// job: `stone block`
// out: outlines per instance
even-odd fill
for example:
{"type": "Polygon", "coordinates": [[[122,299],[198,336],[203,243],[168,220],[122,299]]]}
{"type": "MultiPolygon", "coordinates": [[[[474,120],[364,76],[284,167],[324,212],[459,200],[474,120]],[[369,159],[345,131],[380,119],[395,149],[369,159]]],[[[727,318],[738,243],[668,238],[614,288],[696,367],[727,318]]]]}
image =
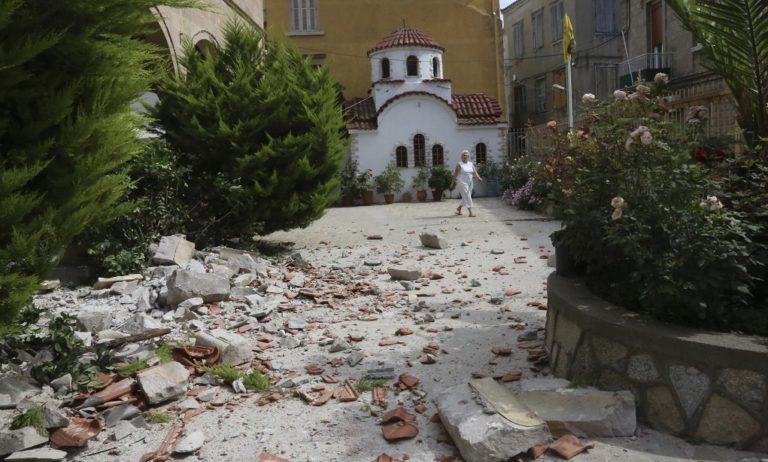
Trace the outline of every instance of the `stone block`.
{"type": "Polygon", "coordinates": [[[40,389],[32,385],[24,378],[17,376],[7,376],[0,379],[0,394],[7,395],[10,397],[10,403],[4,406],[8,408],[15,408],[19,402],[28,397],[40,393],[40,389]]]}
{"type": "Polygon", "coordinates": [[[708,443],[726,445],[734,444],[740,446],[757,436],[761,430],[761,424],[739,406],[728,399],[715,394],[711,396],[704,410],[695,433],[696,438],[708,443]]]}
{"type": "Polygon", "coordinates": [[[717,382],[727,393],[754,411],[759,412],[764,403],[767,392],[768,382],[767,378],[762,374],[753,371],[728,368],[722,371],[717,382]]]}
{"type": "Polygon", "coordinates": [[[186,391],[187,381],[189,377],[189,373],[183,365],[177,362],[173,361],[141,372],[137,375],[137,380],[140,388],[147,398],[148,403],[151,405],[158,404],[167,400],[183,395],[186,391]]]}
{"type": "Polygon", "coordinates": [[[167,305],[176,305],[185,300],[190,298],[199,297],[208,303],[221,301],[227,299],[230,291],[230,285],[228,279],[218,275],[208,273],[204,274],[192,272],[184,270],[176,270],[168,279],[167,283],[168,293],[166,299],[167,305]]]}
{"type": "Polygon", "coordinates": [[[680,434],[685,430],[686,426],[685,421],[679,411],[672,394],[665,386],[657,386],[646,391],[646,407],[645,411],[646,417],[651,426],[657,429],[675,434],[680,434]]]}
{"type": "Polygon", "coordinates": [[[174,449],[174,453],[181,454],[190,454],[200,449],[203,445],[205,443],[206,437],[204,433],[200,431],[195,431],[190,433],[189,433],[179,440],[174,449]]]}
{"type": "Polygon", "coordinates": [[[710,380],[708,376],[697,369],[696,368],[682,365],[674,365],[669,368],[669,377],[677,394],[678,399],[684,410],[688,419],[692,417],[694,413],[703,400],[707,397],[709,390],[710,380]]]}
{"type": "Polygon", "coordinates": [[[119,282],[128,282],[139,281],[143,279],[143,276],[140,274],[131,274],[129,275],[119,276],[107,278],[103,278],[99,277],[96,282],[93,286],[94,289],[98,290],[112,287],[115,284],[119,282]]]}
{"type": "Polygon", "coordinates": [[[647,354],[637,354],[639,355],[634,355],[629,358],[627,369],[627,375],[633,381],[645,383],[651,382],[659,378],[659,374],[654,362],[653,357],[647,354]]]}
{"type": "Polygon", "coordinates": [[[162,328],[162,324],[150,316],[144,313],[137,313],[120,326],[119,330],[130,335],[139,334],[151,329],[157,329],[162,328]]]}
{"type": "Polygon", "coordinates": [[[559,347],[554,370],[554,374],[559,377],[568,377],[570,365],[582,334],[582,329],[577,325],[564,316],[560,315],[555,326],[554,341],[559,347]]]}
{"type": "Polygon", "coordinates": [[[7,457],[4,461],[27,462],[55,462],[64,460],[67,456],[67,452],[62,450],[47,448],[41,448],[15,452],[7,457]]]}
{"type": "Polygon", "coordinates": [[[43,407],[43,422],[46,429],[58,428],[65,427],[69,424],[69,419],[58,409],[49,404],[48,404],[43,407]]]}
{"type": "MultiPolygon", "coordinates": [[[[591,387],[583,388],[567,388],[558,383],[545,384],[538,389],[522,390],[515,396],[525,405],[547,423],[554,437],[570,432],[582,438],[633,436],[637,428],[634,397],[630,391],[621,391],[615,392],[601,391],[591,387]]],[[[538,380],[527,380],[527,382],[535,382],[538,380]]]]}
{"type": "Polygon", "coordinates": [[[166,236],[162,237],[152,259],[153,263],[164,265],[177,265],[182,266],[188,263],[194,255],[195,249],[195,244],[185,239],[183,235],[175,235],[171,236],[166,236]]]}
{"type": "Polygon", "coordinates": [[[423,246],[431,248],[442,249],[448,248],[449,246],[448,242],[437,234],[435,233],[428,232],[420,234],[420,240],[423,246]]]}
{"type": "Polygon", "coordinates": [[[600,374],[596,383],[596,385],[599,389],[608,391],[631,390],[634,388],[630,381],[620,374],[610,369],[604,369],[600,374]]]}
{"type": "Polygon", "coordinates": [[[466,383],[445,390],[437,396],[436,403],[441,420],[466,462],[503,462],[539,443],[550,441],[550,433],[545,423],[529,427],[515,424],[496,413],[490,414],[485,411],[483,406],[476,401],[471,389],[466,383]]]}
{"type": "Polygon", "coordinates": [[[221,329],[216,329],[209,332],[201,332],[196,334],[196,345],[208,347],[217,347],[221,353],[221,363],[233,365],[237,365],[250,362],[253,356],[250,343],[243,337],[237,334],[221,329]]]}
{"type": "Polygon", "coordinates": [[[40,435],[33,427],[25,427],[20,429],[4,431],[0,432],[0,457],[47,443],[49,438],[40,435]]]}
{"type": "Polygon", "coordinates": [[[596,359],[601,366],[611,367],[617,370],[624,370],[628,351],[626,347],[619,343],[600,336],[593,336],[591,340],[596,359]]]}
{"type": "Polygon", "coordinates": [[[393,266],[388,268],[388,272],[393,280],[407,280],[409,281],[418,279],[422,277],[422,273],[420,269],[416,268],[410,267],[393,266]]]}
{"type": "Polygon", "coordinates": [[[104,307],[101,309],[85,309],[79,312],[76,317],[76,325],[80,331],[96,332],[108,329],[111,325],[112,321],[112,314],[108,307],[104,307]]]}

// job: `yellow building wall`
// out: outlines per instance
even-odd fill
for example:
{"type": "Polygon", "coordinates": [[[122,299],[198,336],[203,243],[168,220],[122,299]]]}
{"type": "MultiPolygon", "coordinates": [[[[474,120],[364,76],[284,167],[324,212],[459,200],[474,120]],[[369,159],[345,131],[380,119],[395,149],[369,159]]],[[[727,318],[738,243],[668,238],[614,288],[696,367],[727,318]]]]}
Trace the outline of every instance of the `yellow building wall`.
{"type": "Polygon", "coordinates": [[[366,52],[391,32],[405,27],[416,29],[426,34],[446,49],[444,56],[444,76],[452,81],[453,94],[482,93],[496,97],[504,105],[502,66],[502,33],[499,15],[499,0],[317,0],[319,31],[314,33],[292,33],[290,29],[290,0],[265,0],[265,28],[270,35],[286,35],[294,42],[302,53],[308,55],[326,55],[313,61],[326,64],[343,86],[345,98],[367,95],[371,84],[370,65],[366,52]]]}

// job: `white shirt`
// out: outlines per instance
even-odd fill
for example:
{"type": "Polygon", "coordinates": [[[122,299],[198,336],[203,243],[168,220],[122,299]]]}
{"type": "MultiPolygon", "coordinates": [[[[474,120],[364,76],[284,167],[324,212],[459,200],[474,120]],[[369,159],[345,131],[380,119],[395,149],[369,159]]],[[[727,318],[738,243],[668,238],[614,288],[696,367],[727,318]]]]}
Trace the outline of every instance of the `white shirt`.
{"type": "Polygon", "coordinates": [[[467,183],[471,182],[473,177],[474,167],[472,161],[467,161],[466,163],[459,161],[458,164],[461,170],[458,176],[458,180],[467,183]]]}

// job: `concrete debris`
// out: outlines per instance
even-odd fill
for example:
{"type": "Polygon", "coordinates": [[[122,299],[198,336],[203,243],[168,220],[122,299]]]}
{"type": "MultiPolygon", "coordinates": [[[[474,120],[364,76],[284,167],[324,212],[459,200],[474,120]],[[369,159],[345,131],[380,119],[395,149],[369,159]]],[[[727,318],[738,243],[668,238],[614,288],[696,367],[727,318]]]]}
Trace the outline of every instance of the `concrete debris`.
{"type": "Polygon", "coordinates": [[[428,232],[420,234],[420,240],[423,246],[430,248],[441,249],[445,249],[449,247],[447,240],[434,233],[428,232]]]}
{"type": "Polygon", "coordinates": [[[0,431],[0,457],[47,443],[49,438],[42,436],[32,427],[26,427],[15,430],[0,431]]]}
{"type": "Polygon", "coordinates": [[[114,429],[113,435],[114,437],[114,441],[120,441],[126,438],[138,429],[129,422],[127,421],[121,421],[117,423],[114,429]]]}
{"type": "Polygon", "coordinates": [[[186,390],[189,373],[185,367],[177,362],[174,361],[140,372],[137,376],[139,386],[146,397],[149,404],[158,404],[172,398],[182,395],[186,390]]]}
{"type": "Polygon", "coordinates": [[[392,266],[387,269],[389,274],[393,280],[400,280],[413,281],[418,279],[422,277],[422,273],[420,269],[410,267],[392,266]]]}
{"type": "Polygon", "coordinates": [[[36,387],[30,384],[24,377],[16,376],[8,376],[0,378],[0,394],[10,396],[10,403],[5,407],[10,408],[14,408],[23,400],[31,396],[39,394],[40,390],[36,387]]]}
{"type": "Polygon", "coordinates": [[[106,427],[110,428],[115,426],[120,422],[124,420],[130,420],[142,414],[141,411],[135,406],[131,404],[124,404],[105,410],[102,415],[105,421],[106,427]]]}
{"type": "Polygon", "coordinates": [[[43,408],[43,423],[45,428],[48,429],[58,428],[67,426],[69,423],[69,419],[58,409],[54,407],[50,404],[46,404],[43,408]]]}
{"type": "Polygon", "coordinates": [[[200,332],[195,335],[195,344],[198,346],[218,348],[221,355],[220,361],[224,364],[237,365],[250,362],[253,356],[250,342],[242,336],[222,329],[216,329],[209,332],[200,332]]]}
{"type": "Polygon", "coordinates": [[[205,442],[206,438],[204,433],[200,431],[195,431],[190,433],[189,433],[183,437],[178,441],[174,450],[174,453],[181,454],[190,454],[200,449],[205,442]]]}
{"type": "Polygon", "coordinates": [[[112,313],[108,307],[102,307],[97,309],[93,308],[84,309],[77,314],[76,321],[77,328],[82,331],[96,332],[108,329],[111,325],[112,321],[112,313]]]}
{"type": "Polygon", "coordinates": [[[167,304],[173,306],[191,298],[200,297],[206,302],[216,302],[225,300],[229,297],[230,287],[229,280],[221,276],[209,273],[203,274],[182,270],[176,270],[168,279],[167,285],[168,291],[166,299],[167,304]]]}
{"type": "Polygon", "coordinates": [[[42,281],[39,285],[39,290],[45,292],[49,292],[54,290],[60,287],[61,283],[59,279],[55,279],[53,280],[46,280],[42,281]]]}
{"type": "Polygon", "coordinates": [[[137,313],[119,327],[121,331],[130,335],[139,334],[148,330],[162,328],[162,324],[151,317],[144,313],[137,313]]]}
{"type": "Polygon", "coordinates": [[[166,236],[162,237],[152,258],[152,262],[161,265],[177,265],[182,266],[187,264],[194,255],[195,249],[195,244],[185,239],[183,235],[175,235],[171,236],[166,236]]]}
{"type": "MultiPolygon", "coordinates": [[[[108,278],[103,278],[99,277],[96,283],[94,283],[93,288],[97,290],[108,288],[112,287],[115,284],[121,282],[126,282],[139,281],[143,279],[143,275],[139,274],[131,274],[129,275],[112,277],[108,278]]],[[[127,285],[122,286],[127,288],[127,285]]]]}
{"type": "Polygon", "coordinates": [[[30,449],[28,450],[15,452],[6,458],[5,461],[24,462],[57,462],[65,459],[68,454],[64,451],[55,449],[45,448],[40,448],[38,449],[30,449]]]}

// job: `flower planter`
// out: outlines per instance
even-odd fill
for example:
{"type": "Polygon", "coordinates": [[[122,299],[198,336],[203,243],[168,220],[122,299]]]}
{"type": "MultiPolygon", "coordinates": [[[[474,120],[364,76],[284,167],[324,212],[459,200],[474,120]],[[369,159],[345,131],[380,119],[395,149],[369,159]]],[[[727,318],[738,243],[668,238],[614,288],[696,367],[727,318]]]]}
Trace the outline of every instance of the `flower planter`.
{"type": "Polygon", "coordinates": [[[418,190],[416,194],[417,199],[421,202],[425,202],[427,199],[428,195],[426,190],[418,190]]]}
{"type": "Polygon", "coordinates": [[[583,263],[577,261],[571,253],[564,246],[555,246],[555,253],[556,273],[561,276],[567,277],[582,276],[586,273],[586,268],[583,263]]]}
{"type": "Polygon", "coordinates": [[[342,195],[341,200],[341,204],[342,206],[347,207],[351,206],[354,204],[354,200],[353,196],[349,195],[342,195]]]}
{"type": "Polygon", "coordinates": [[[387,193],[383,195],[385,196],[384,197],[386,204],[392,204],[394,201],[394,193],[387,193]]]}
{"type": "Polygon", "coordinates": [[[373,191],[368,190],[370,191],[364,191],[362,194],[363,205],[372,205],[374,201],[373,196],[374,198],[374,194],[373,191]]]}
{"type": "Polygon", "coordinates": [[[441,201],[443,196],[443,191],[441,190],[432,190],[432,196],[434,201],[441,201]]]}

